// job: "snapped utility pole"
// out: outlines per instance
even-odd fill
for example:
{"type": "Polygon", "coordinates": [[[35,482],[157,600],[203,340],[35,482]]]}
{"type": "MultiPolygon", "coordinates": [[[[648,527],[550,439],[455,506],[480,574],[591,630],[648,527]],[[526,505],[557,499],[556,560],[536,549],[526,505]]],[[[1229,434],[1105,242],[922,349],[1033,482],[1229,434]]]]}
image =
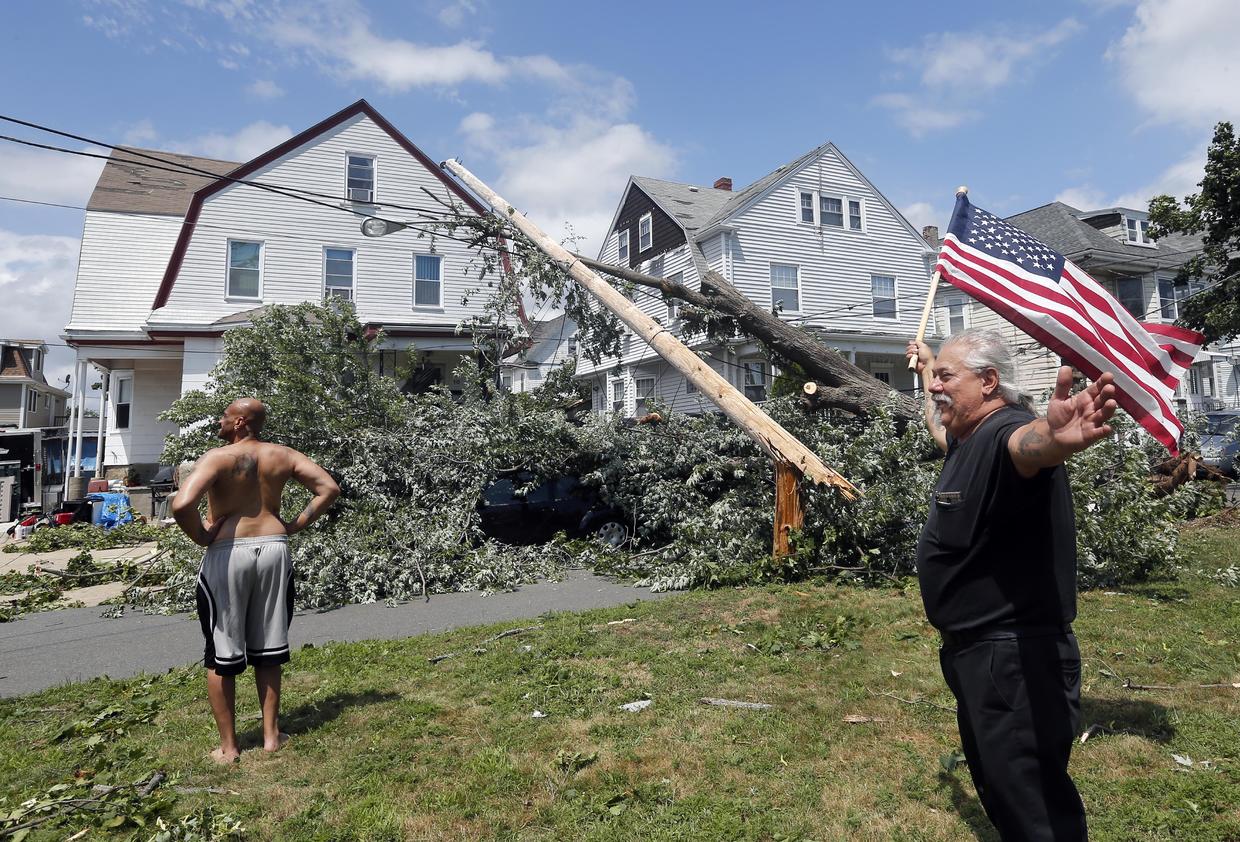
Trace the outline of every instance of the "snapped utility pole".
{"type": "Polygon", "coordinates": [[[787,532],[800,526],[800,501],[795,489],[797,477],[805,476],[815,483],[833,485],[848,499],[855,499],[859,491],[747,398],[654,319],[647,315],[544,232],[456,160],[441,164],[492,206],[496,212],[508,220],[630,328],[752,438],[775,462],[777,477],[783,476],[784,494],[778,494],[775,529],[775,548],[777,556],[787,553],[787,532]],[[789,482],[794,490],[788,494],[789,482]]]}

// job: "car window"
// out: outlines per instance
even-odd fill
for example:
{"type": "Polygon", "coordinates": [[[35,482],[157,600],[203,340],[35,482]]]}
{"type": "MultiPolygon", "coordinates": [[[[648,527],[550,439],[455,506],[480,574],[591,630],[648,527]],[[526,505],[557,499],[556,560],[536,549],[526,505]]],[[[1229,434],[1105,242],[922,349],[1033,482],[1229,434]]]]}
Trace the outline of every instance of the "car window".
{"type": "Polygon", "coordinates": [[[1212,415],[1207,417],[1206,434],[1217,436],[1226,436],[1236,432],[1237,421],[1240,421],[1240,416],[1226,415],[1212,415]]]}
{"type": "Polygon", "coordinates": [[[543,503],[550,502],[553,498],[554,481],[546,481],[530,489],[526,498],[531,503],[543,503]]]}
{"type": "Polygon", "coordinates": [[[502,479],[495,482],[485,490],[483,495],[485,502],[495,505],[504,504],[513,502],[514,492],[514,486],[512,481],[507,479],[502,479]]]}

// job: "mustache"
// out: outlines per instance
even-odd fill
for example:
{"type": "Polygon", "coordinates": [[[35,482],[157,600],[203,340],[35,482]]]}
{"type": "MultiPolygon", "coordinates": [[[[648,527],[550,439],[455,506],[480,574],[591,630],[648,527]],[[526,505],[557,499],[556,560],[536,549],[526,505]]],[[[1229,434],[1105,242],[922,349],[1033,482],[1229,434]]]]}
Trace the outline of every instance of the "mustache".
{"type": "Polygon", "coordinates": [[[941,406],[951,406],[953,403],[951,397],[945,394],[935,394],[930,396],[935,404],[941,406]]]}

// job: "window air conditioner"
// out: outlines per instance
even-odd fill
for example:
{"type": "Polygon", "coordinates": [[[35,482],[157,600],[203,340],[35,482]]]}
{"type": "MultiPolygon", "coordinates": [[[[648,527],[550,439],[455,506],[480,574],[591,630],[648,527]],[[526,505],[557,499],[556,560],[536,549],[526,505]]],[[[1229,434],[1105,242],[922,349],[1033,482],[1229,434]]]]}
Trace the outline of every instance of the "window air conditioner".
{"type": "Polygon", "coordinates": [[[348,192],[350,201],[369,203],[373,201],[373,194],[372,190],[364,188],[349,188],[348,192]]]}

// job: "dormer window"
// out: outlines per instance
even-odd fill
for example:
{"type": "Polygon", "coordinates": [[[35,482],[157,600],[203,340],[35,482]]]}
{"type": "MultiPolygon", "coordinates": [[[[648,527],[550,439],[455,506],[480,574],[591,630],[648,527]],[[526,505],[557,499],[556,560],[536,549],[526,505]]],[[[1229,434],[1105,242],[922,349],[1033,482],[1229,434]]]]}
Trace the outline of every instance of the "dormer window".
{"type": "Polygon", "coordinates": [[[652,245],[652,213],[648,212],[640,217],[639,222],[639,252],[643,252],[650,249],[652,245]]]}
{"type": "Polygon", "coordinates": [[[1127,241],[1132,244],[1143,245],[1154,245],[1154,242],[1149,233],[1150,224],[1148,220],[1139,220],[1132,217],[1126,217],[1126,233],[1127,241]]]}
{"type": "Polygon", "coordinates": [[[375,157],[349,153],[347,159],[346,198],[350,201],[364,203],[373,203],[375,199],[375,157]]]}

